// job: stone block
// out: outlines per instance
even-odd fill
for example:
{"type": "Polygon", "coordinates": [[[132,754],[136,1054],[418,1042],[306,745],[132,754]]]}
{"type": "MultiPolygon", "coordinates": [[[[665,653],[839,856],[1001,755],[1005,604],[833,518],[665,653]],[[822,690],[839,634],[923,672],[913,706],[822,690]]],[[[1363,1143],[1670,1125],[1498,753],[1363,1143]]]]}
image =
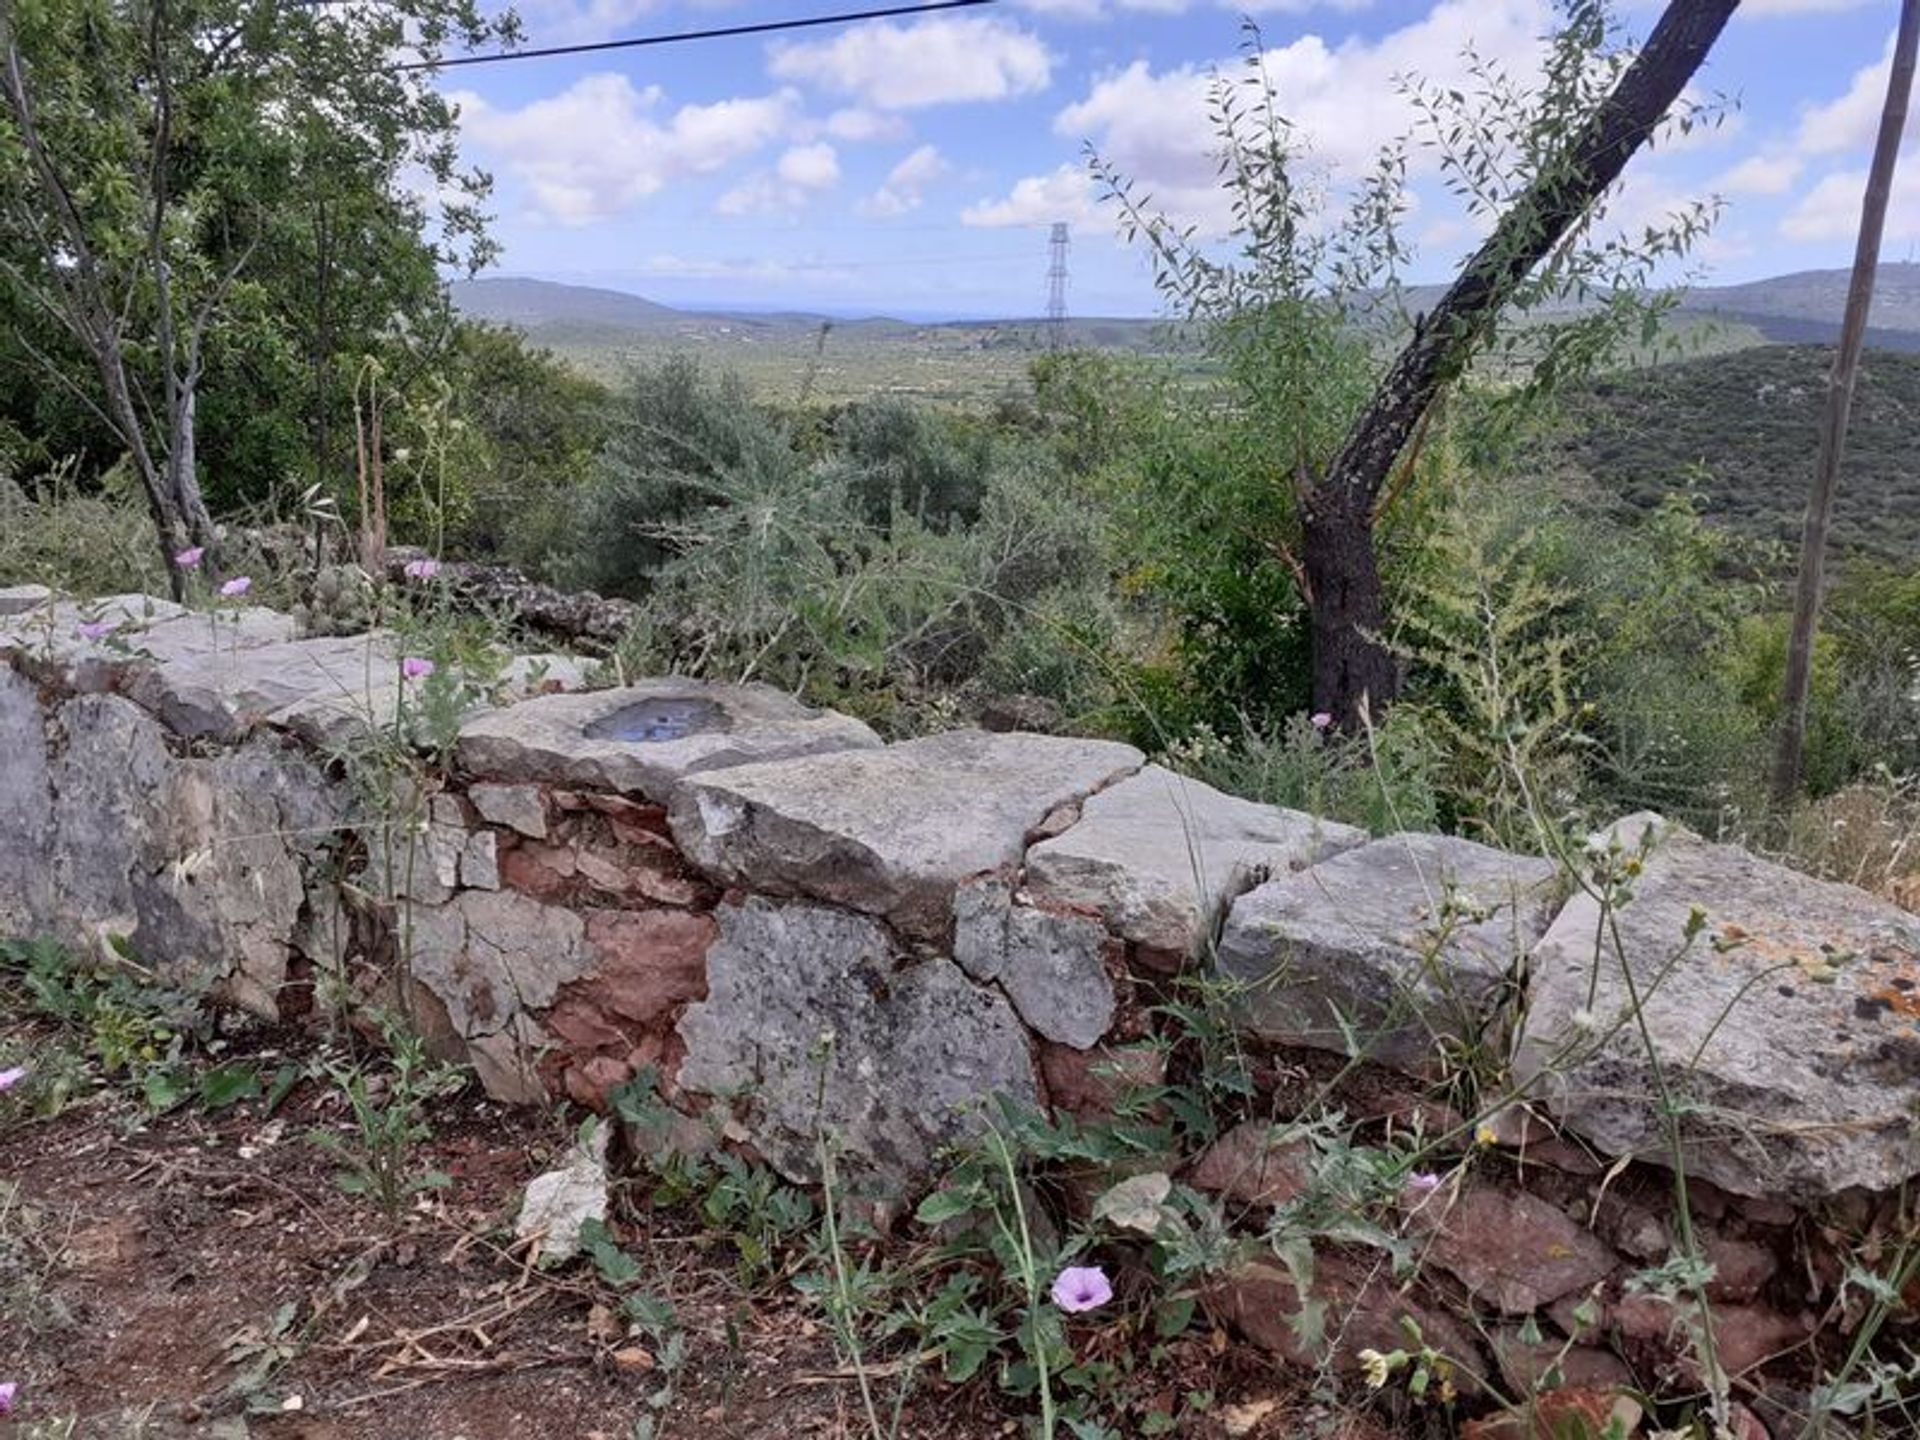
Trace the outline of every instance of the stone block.
{"type": "Polygon", "coordinates": [[[1524,974],[1526,956],[1554,913],[1555,867],[1548,861],[1509,854],[1454,837],[1408,834],[1375,841],[1258,887],[1233,903],[1218,949],[1217,973],[1244,988],[1234,1003],[1247,1029],[1264,1038],[1358,1055],[1417,1075],[1436,1069],[1441,1045],[1472,1040],[1497,1019],[1492,1013],[1524,974]]]}
{"type": "Polygon", "coordinates": [[[849,751],[695,776],[684,782],[671,807],[672,833],[694,863],[726,883],[769,893],[810,897],[886,918],[908,935],[943,945],[950,939],[952,892],[967,877],[1008,867],[1023,858],[1029,832],[1062,803],[1082,798],[1138,768],[1143,758],[1132,747],[1105,741],[959,730],[872,750],[849,751]]]}

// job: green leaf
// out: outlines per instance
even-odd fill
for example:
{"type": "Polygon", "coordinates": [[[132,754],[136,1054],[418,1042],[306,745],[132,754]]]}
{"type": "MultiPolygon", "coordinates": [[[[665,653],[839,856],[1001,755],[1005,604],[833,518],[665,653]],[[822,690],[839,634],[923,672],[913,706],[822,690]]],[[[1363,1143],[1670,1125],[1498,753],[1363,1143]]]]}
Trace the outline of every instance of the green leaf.
{"type": "Polygon", "coordinates": [[[978,1194],[970,1189],[948,1189],[936,1191],[926,1197],[916,1209],[915,1219],[923,1225],[934,1226],[972,1214],[978,1207],[978,1194]]]}
{"type": "Polygon", "coordinates": [[[149,1071],[142,1083],[144,1099],[149,1108],[157,1112],[170,1110],[182,1103],[191,1092],[190,1082],[178,1072],[168,1069],[149,1071]]]}
{"type": "Polygon", "coordinates": [[[1161,1301],[1155,1308],[1154,1323],[1156,1335],[1163,1339],[1169,1339],[1184,1333],[1191,1325],[1196,1309],[1196,1302],[1192,1296],[1173,1296],[1161,1301]]]}
{"type": "Polygon", "coordinates": [[[209,1110],[221,1110],[243,1100],[256,1098],[260,1093],[260,1079],[256,1070],[249,1065],[235,1064],[210,1069],[202,1073],[199,1079],[200,1102],[209,1110]]]}
{"type": "Polygon", "coordinates": [[[267,1092],[264,1109],[267,1115],[272,1116],[286,1100],[305,1075],[305,1068],[290,1061],[282,1064],[276,1072],[267,1092]]]}

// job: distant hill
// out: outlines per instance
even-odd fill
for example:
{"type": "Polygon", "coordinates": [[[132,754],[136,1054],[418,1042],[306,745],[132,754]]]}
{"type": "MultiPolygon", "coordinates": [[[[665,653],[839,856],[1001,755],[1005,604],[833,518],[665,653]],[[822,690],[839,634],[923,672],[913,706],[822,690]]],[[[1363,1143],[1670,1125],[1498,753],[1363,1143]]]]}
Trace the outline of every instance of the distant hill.
{"type": "MultiPolygon", "coordinates": [[[[1818,443],[1818,428],[1833,351],[1829,346],[1771,345],[1639,370],[1595,383],[1568,399],[1563,421],[1543,447],[1546,458],[1589,480],[1603,494],[1635,508],[1652,508],[1674,489],[1696,490],[1710,516],[1746,535],[1797,544],[1818,443]]],[[[1833,533],[1836,544],[1909,565],[1920,546],[1920,355],[1870,350],[1864,362],[1852,412],[1833,533]]]]}
{"type": "Polygon", "coordinates": [[[562,284],[522,278],[504,277],[453,282],[449,289],[456,308],[470,318],[528,329],[557,324],[580,324],[647,329],[666,323],[679,314],[672,308],[624,291],[562,284]]]}
{"type": "MultiPolygon", "coordinates": [[[[1837,332],[1850,282],[1850,272],[1843,269],[1798,272],[1738,285],[1698,288],[1686,298],[1686,309],[1708,310],[1745,319],[1767,319],[1786,328],[1792,324],[1830,326],[1837,332]]],[[[1910,334],[1915,344],[1898,348],[1920,348],[1920,263],[1883,262],[1877,269],[1874,297],[1868,324],[1884,336],[1910,334]]]]}

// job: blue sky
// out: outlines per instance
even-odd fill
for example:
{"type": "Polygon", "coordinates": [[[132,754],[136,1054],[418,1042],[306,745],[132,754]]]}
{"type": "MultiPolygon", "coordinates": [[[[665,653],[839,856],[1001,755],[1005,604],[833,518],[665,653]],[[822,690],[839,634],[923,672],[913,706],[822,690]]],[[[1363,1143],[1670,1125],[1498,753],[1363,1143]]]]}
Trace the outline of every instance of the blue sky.
{"type": "MultiPolygon", "coordinates": [[[[1545,0],[1003,0],[988,7],[832,29],[454,70],[442,82],[462,103],[465,153],[494,174],[500,272],[608,286],[677,304],[930,315],[1031,315],[1043,306],[1049,223],[1072,224],[1070,309],[1077,314],[1153,314],[1160,308],[1140,253],[1124,244],[1086,171],[1089,144],[1203,230],[1220,220],[1204,96],[1212,70],[1237,66],[1242,11],[1256,12],[1282,102],[1332,176],[1349,175],[1411,120],[1393,80],[1414,72],[1439,85],[1462,81],[1466,45],[1524,75],[1536,65],[1553,10],[1545,0]]],[[[1699,80],[1698,91],[1739,101],[1725,121],[1638,157],[1613,215],[1634,226],[1694,200],[1720,196],[1725,210],[1696,263],[1716,283],[1847,262],[1890,53],[1893,0],[1746,0],[1699,80]]],[[[518,0],[531,47],[863,7],[823,0],[518,0]]],[[[1474,231],[1418,160],[1404,233],[1415,245],[1414,279],[1442,279],[1474,231]]],[[[1920,156],[1911,143],[1889,221],[1887,257],[1908,260],[1920,249],[1920,156]]],[[[1658,8],[1632,0],[1619,13],[1630,31],[1650,27],[1658,8]]]]}

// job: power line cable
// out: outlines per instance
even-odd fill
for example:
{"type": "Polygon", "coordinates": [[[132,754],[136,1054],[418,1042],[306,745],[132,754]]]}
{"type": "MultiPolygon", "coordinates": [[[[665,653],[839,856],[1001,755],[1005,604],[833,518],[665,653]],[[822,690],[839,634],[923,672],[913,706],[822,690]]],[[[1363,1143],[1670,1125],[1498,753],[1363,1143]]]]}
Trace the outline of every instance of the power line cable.
{"type": "MultiPolygon", "coordinates": [[[[933,0],[929,3],[891,6],[864,10],[621,39],[402,63],[388,68],[392,73],[445,69],[475,65],[605,52],[609,51],[780,32],[988,5],[996,0],[933,0]]],[[[327,0],[308,0],[308,3],[327,3],[327,0]]]]}

